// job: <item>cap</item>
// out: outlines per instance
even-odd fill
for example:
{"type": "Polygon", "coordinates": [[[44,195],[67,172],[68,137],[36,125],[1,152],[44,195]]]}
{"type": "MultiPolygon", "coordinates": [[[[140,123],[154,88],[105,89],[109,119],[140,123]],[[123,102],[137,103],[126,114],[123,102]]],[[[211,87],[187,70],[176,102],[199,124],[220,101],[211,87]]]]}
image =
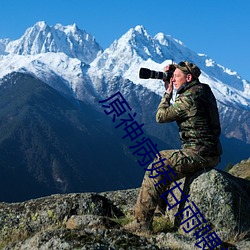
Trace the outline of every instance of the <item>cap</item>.
{"type": "Polygon", "coordinates": [[[199,75],[200,77],[201,72],[199,68],[193,63],[191,63],[187,61],[183,61],[183,62],[178,63],[180,64],[175,65],[176,67],[177,68],[184,72],[184,73],[188,73],[192,75],[195,79],[198,79],[199,75]]]}

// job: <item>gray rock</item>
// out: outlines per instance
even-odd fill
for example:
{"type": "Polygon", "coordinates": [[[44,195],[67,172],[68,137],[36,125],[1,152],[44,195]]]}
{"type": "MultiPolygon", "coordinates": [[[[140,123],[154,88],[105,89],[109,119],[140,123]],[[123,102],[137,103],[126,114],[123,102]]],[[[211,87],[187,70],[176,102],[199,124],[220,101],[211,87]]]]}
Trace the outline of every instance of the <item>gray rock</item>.
{"type": "Polygon", "coordinates": [[[240,250],[249,250],[250,248],[250,241],[239,241],[241,242],[237,242],[236,245],[237,249],[240,250]]]}
{"type": "MultiPolygon", "coordinates": [[[[89,228],[81,230],[70,230],[64,229],[50,230],[42,231],[29,238],[22,242],[14,243],[10,244],[3,249],[6,250],[25,250],[29,249],[36,250],[72,250],[76,249],[85,250],[115,250],[122,249],[133,250],[137,249],[148,250],[157,250],[159,249],[155,244],[150,242],[144,237],[140,237],[136,235],[130,234],[126,232],[121,230],[94,229],[90,230],[89,228]]],[[[167,247],[163,249],[168,250],[167,247]]]]}
{"type": "Polygon", "coordinates": [[[122,227],[119,224],[107,217],[100,216],[94,215],[72,215],[66,223],[66,228],[69,229],[76,229],[93,228],[104,228],[109,229],[113,228],[114,229],[122,227]]]}
{"type": "MultiPolygon", "coordinates": [[[[184,229],[187,231],[192,228],[191,224],[192,220],[189,220],[181,225],[181,216],[175,216],[179,211],[179,215],[183,214],[182,222],[191,217],[192,214],[187,207],[190,206],[195,210],[192,201],[196,205],[201,214],[207,222],[202,221],[203,224],[195,229],[201,228],[208,224],[217,233],[221,235],[220,238],[226,242],[237,235],[245,232],[249,232],[250,228],[250,218],[249,214],[250,208],[250,181],[235,177],[225,172],[214,169],[206,172],[201,171],[189,178],[179,180],[177,183],[182,182],[181,188],[185,195],[189,195],[188,199],[189,201],[185,201],[169,210],[166,210],[166,215],[173,224],[177,227],[179,227],[179,232],[185,234],[184,229]],[[182,214],[180,210],[187,208],[182,214]],[[185,214],[189,210],[189,215],[185,214]]],[[[172,207],[176,202],[171,194],[165,196],[172,207]]],[[[181,199],[181,194],[175,187],[174,193],[179,202],[181,199]]],[[[188,234],[192,235],[196,231],[192,231],[188,234]]],[[[196,224],[196,218],[194,221],[194,227],[196,224]]],[[[171,187],[172,189],[175,185],[173,183],[171,187]]],[[[202,220],[201,216],[198,217],[202,220]]]]}
{"type": "Polygon", "coordinates": [[[46,228],[56,228],[64,226],[65,224],[72,215],[84,215],[89,214],[113,218],[118,218],[124,215],[122,211],[112,204],[110,200],[98,194],[92,193],[86,193],[82,194],[77,194],[55,195],[51,196],[19,203],[0,203],[0,246],[17,239],[22,240],[46,228]]]}
{"type": "Polygon", "coordinates": [[[195,247],[195,243],[193,239],[184,235],[179,234],[167,233],[162,233],[158,235],[156,239],[158,243],[158,245],[161,249],[163,248],[178,249],[193,250],[197,247],[195,247]]]}
{"type": "MultiPolygon", "coordinates": [[[[132,234],[124,230],[118,221],[125,216],[131,216],[137,197],[139,189],[122,190],[105,192],[99,194],[93,193],[75,194],[55,195],[19,203],[0,203],[0,249],[9,250],[30,249],[34,250],[89,249],[118,249],[160,249],[164,250],[179,249],[187,250],[198,249],[195,245],[196,241],[193,232],[187,233],[183,232],[183,228],[187,228],[187,224],[180,225],[181,221],[175,214],[194,202],[199,210],[206,220],[207,224],[203,223],[199,229],[209,224],[223,242],[224,249],[233,250],[242,250],[249,249],[249,237],[250,181],[234,177],[224,172],[216,170],[205,172],[200,172],[189,178],[183,179],[177,182],[182,182],[181,190],[189,196],[189,202],[183,203],[166,211],[165,216],[157,215],[163,219],[167,217],[176,227],[176,232],[160,232],[152,235],[132,234]]],[[[168,195],[167,200],[170,206],[174,204],[173,196],[168,195]]],[[[180,192],[175,192],[176,197],[180,200],[180,192]]],[[[184,219],[189,218],[185,213],[184,219]]]]}
{"type": "Polygon", "coordinates": [[[135,188],[137,189],[119,190],[115,191],[105,192],[100,193],[100,195],[102,195],[112,201],[112,203],[116,206],[127,215],[132,214],[139,192],[140,188],[135,188]]]}

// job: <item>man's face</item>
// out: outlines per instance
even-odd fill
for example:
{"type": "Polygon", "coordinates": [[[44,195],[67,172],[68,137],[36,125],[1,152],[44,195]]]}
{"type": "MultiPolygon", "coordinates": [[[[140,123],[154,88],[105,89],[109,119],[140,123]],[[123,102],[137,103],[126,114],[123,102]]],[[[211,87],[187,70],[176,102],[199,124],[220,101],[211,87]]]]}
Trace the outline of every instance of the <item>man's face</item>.
{"type": "Polygon", "coordinates": [[[180,69],[176,68],[174,72],[172,81],[174,86],[177,90],[184,84],[187,82],[187,75],[184,74],[180,69]]]}

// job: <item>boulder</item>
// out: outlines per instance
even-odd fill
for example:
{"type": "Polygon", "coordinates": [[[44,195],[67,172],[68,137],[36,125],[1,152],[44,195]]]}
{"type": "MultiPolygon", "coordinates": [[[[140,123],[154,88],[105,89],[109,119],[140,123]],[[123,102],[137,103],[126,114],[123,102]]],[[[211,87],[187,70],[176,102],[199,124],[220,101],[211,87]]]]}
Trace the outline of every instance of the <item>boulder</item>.
{"type": "MultiPolygon", "coordinates": [[[[5,250],[78,250],[102,250],[106,249],[115,250],[133,250],[137,249],[144,250],[160,250],[155,244],[150,242],[144,237],[140,237],[121,230],[113,229],[114,230],[102,229],[89,229],[89,228],[78,230],[70,230],[63,228],[58,229],[51,229],[43,230],[37,233],[22,241],[11,243],[2,249],[5,250]]],[[[165,247],[160,249],[169,250],[171,249],[165,247]]]]}
{"type": "Polygon", "coordinates": [[[191,177],[182,179],[176,182],[178,183],[182,183],[180,187],[184,194],[181,199],[181,192],[175,188],[176,184],[173,183],[170,188],[173,188],[173,195],[170,191],[165,197],[169,205],[166,210],[166,216],[174,225],[178,229],[180,233],[192,235],[201,228],[208,225],[219,235],[221,240],[228,241],[238,235],[244,234],[250,231],[250,218],[249,214],[250,208],[250,181],[233,176],[223,171],[214,169],[206,171],[200,171],[191,177]],[[194,212],[198,212],[198,217],[202,223],[200,226],[195,216],[191,219],[192,214],[192,208],[194,212]],[[179,202],[184,197],[183,201],[178,205],[174,206],[176,203],[175,196],[179,202]],[[195,228],[192,231],[188,232],[191,228],[195,228]]]}
{"type": "MultiPolygon", "coordinates": [[[[160,223],[160,219],[172,222],[173,228],[160,230],[151,235],[133,234],[123,229],[124,220],[130,219],[140,189],[121,190],[99,193],[90,193],[55,195],[18,203],[0,203],[0,249],[9,250],[30,249],[34,250],[47,249],[53,250],[60,249],[150,249],[159,249],[163,250],[180,249],[187,250],[196,248],[196,240],[192,232],[187,233],[182,229],[187,228],[187,224],[181,223],[190,217],[185,213],[183,217],[181,211],[192,203],[196,205],[206,222],[196,228],[196,230],[208,225],[216,232],[222,241],[221,246],[230,250],[242,250],[249,249],[249,230],[250,220],[249,216],[250,202],[250,181],[235,177],[222,171],[214,169],[206,172],[198,172],[191,177],[176,181],[181,184],[181,190],[189,198],[170,209],[176,202],[170,194],[166,198],[169,204],[164,215],[155,214],[155,223],[160,223]]],[[[180,192],[173,188],[177,201],[181,200],[180,192]]],[[[173,183],[170,188],[174,187],[173,183]]]]}
{"type": "MultiPolygon", "coordinates": [[[[91,215],[96,216],[96,221],[98,216],[113,218],[118,218],[125,215],[105,197],[95,193],[80,193],[76,194],[55,195],[18,203],[0,203],[0,250],[2,245],[17,239],[22,240],[27,238],[34,234],[47,228],[54,229],[65,227],[66,223],[72,216],[91,215]]],[[[87,223],[87,218],[84,222],[87,223]]]]}

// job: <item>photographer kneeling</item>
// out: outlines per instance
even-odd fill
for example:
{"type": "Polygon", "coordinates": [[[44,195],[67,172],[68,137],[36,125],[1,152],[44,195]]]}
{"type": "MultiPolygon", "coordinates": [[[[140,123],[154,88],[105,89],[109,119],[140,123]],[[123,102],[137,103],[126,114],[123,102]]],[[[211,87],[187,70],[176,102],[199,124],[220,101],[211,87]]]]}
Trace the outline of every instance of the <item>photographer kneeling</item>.
{"type": "MultiPolygon", "coordinates": [[[[161,158],[157,158],[148,166],[148,170],[152,169],[152,171],[146,171],[138,197],[134,212],[135,220],[129,224],[124,228],[131,231],[145,231],[152,230],[152,223],[155,210],[158,204],[163,202],[161,196],[167,191],[171,183],[186,176],[190,176],[198,170],[202,169],[215,167],[220,161],[220,156],[222,152],[221,146],[219,138],[221,129],[220,128],[219,116],[215,98],[208,84],[200,83],[199,78],[201,71],[195,64],[188,62],[182,62],[177,65],[174,65],[175,69],[173,75],[170,79],[163,78],[166,91],[158,107],[156,114],[156,121],[159,123],[166,123],[176,121],[179,128],[179,133],[182,144],[181,150],[166,150],[160,151],[161,158]],[[170,102],[172,95],[174,86],[177,92],[175,101],[171,106],[170,102]],[[172,172],[168,166],[171,166],[172,172]]],[[[172,64],[164,68],[165,72],[169,71],[173,68],[172,64]]]]}

